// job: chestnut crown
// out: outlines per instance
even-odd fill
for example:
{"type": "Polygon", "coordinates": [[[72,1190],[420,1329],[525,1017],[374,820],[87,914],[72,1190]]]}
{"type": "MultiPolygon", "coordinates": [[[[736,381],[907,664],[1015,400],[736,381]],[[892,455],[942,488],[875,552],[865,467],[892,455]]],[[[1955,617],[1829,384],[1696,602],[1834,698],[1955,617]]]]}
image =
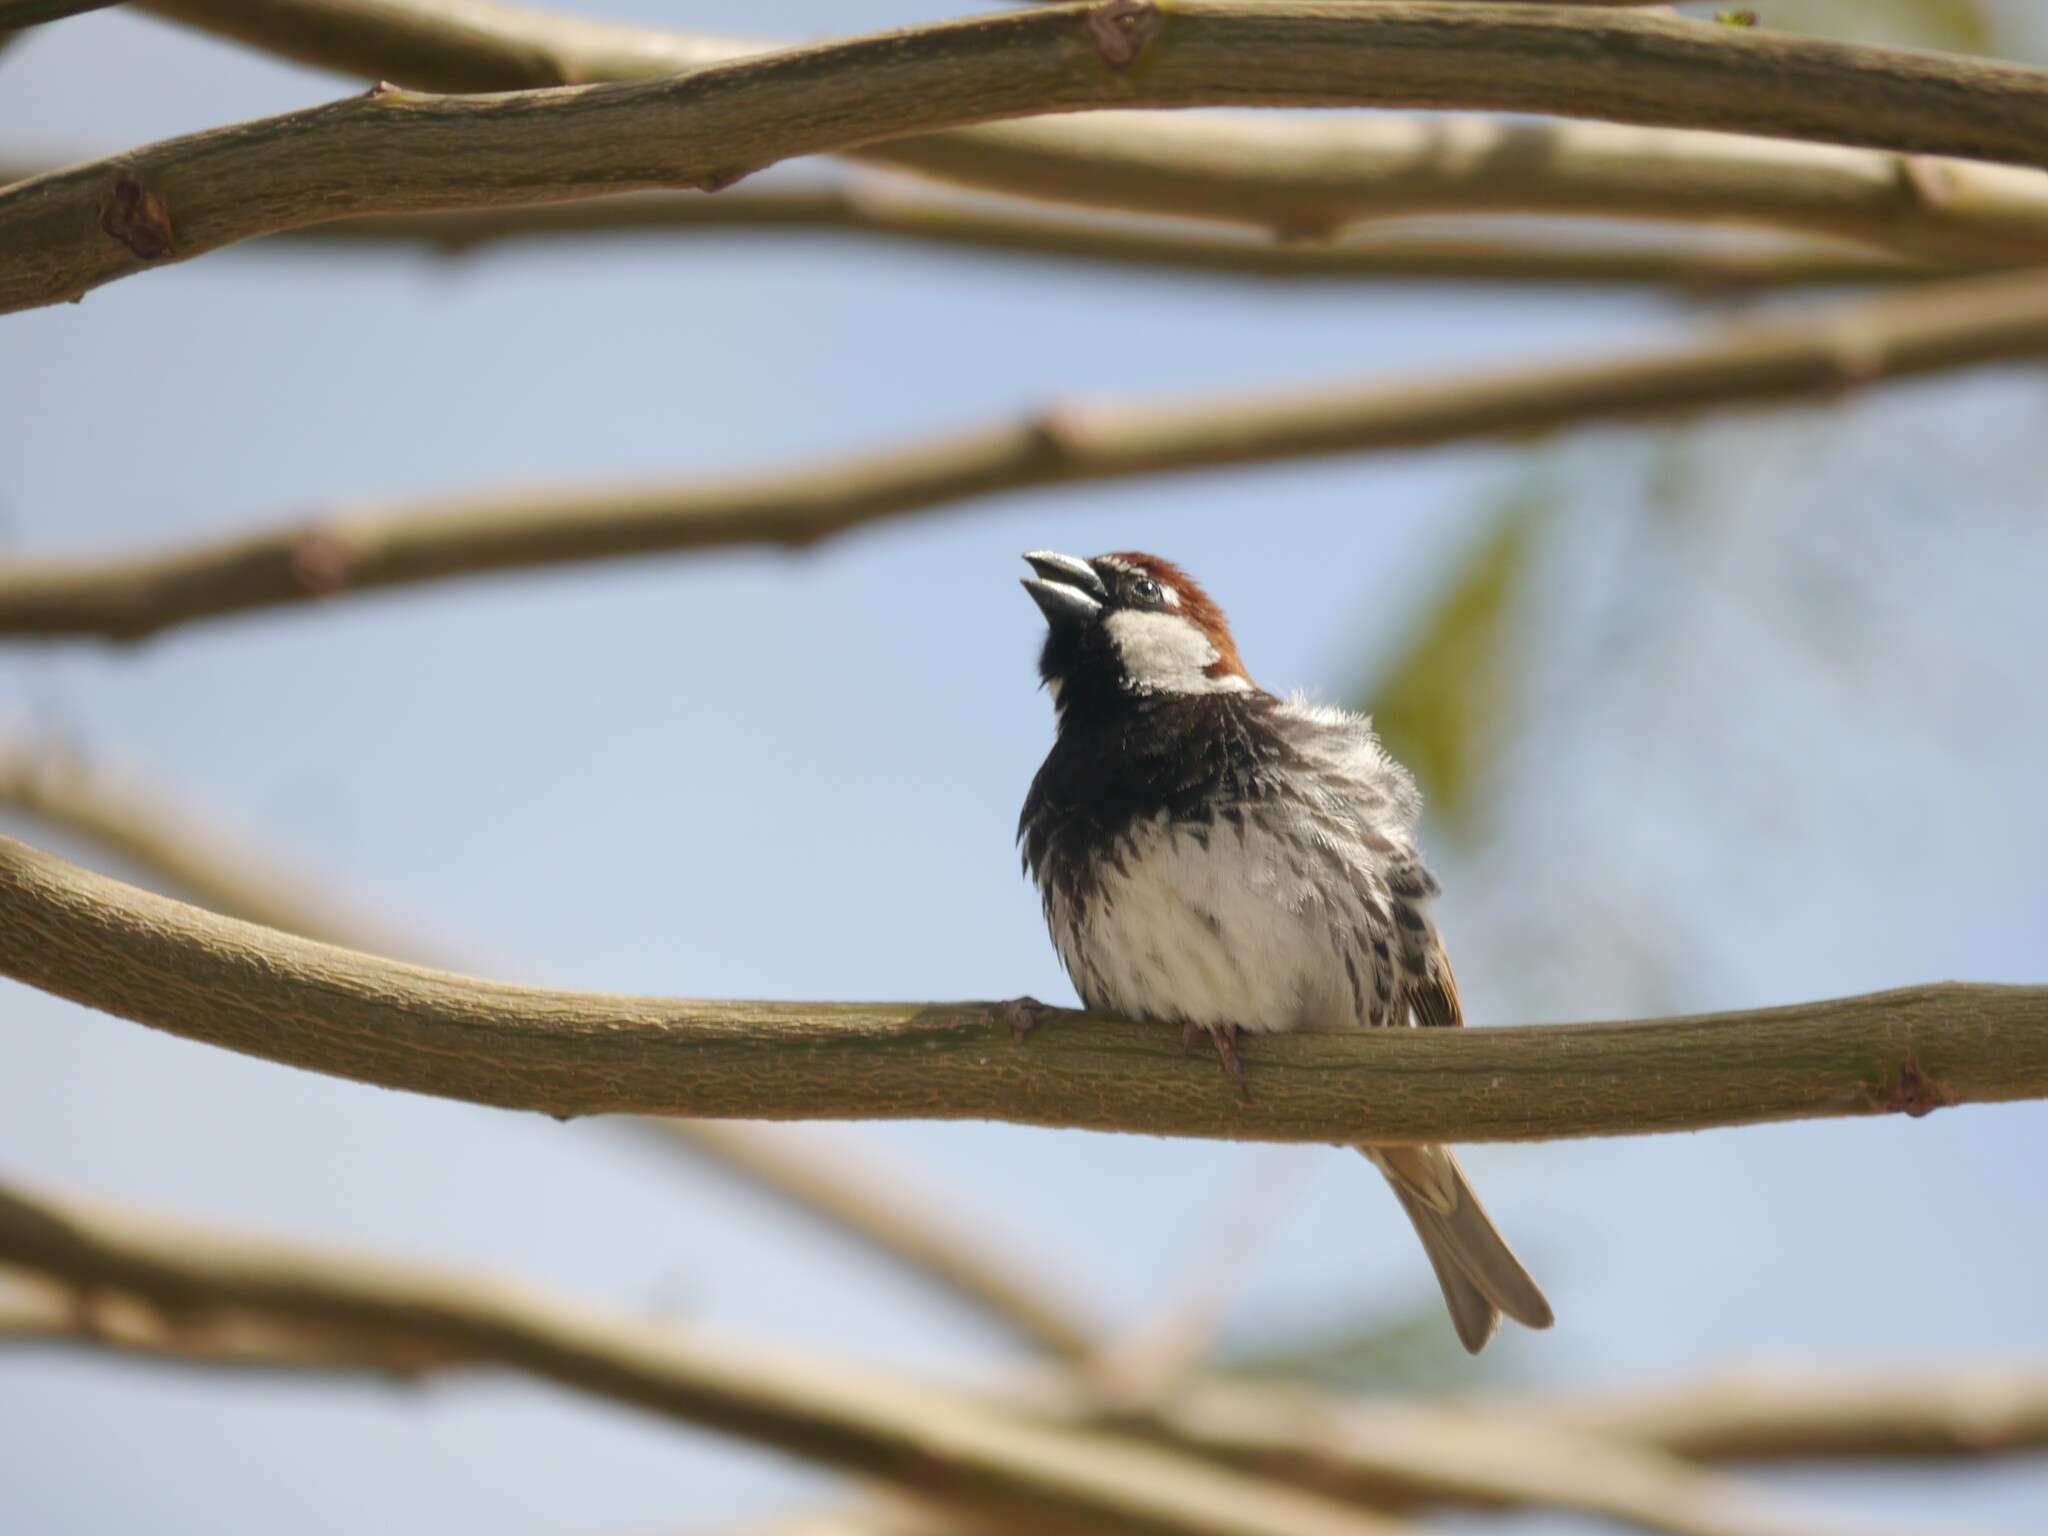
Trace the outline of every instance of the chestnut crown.
{"type": "Polygon", "coordinates": [[[1036,574],[1022,583],[1044,614],[1048,628],[1040,659],[1040,673],[1064,719],[1071,710],[1110,711],[1145,696],[1245,692],[1254,689],[1222,611],[1193,578],[1168,560],[1142,552],[1120,552],[1087,559],[1037,550],[1023,556],[1036,574]]]}

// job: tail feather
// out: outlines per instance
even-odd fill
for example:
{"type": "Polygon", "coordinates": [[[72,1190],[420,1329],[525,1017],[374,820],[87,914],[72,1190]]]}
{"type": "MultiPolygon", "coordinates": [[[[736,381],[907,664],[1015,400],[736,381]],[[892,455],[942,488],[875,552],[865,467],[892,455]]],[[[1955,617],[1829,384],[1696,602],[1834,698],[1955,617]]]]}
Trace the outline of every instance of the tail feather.
{"type": "Polygon", "coordinates": [[[1439,1281],[1462,1344],[1476,1355],[1492,1337],[1502,1313],[1534,1329],[1548,1328],[1554,1315],[1543,1293],[1493,1225],[1451,1151],[1441,1146],[1359,1147],[1387,1177],[1416,1230],[1439,1281]]]}

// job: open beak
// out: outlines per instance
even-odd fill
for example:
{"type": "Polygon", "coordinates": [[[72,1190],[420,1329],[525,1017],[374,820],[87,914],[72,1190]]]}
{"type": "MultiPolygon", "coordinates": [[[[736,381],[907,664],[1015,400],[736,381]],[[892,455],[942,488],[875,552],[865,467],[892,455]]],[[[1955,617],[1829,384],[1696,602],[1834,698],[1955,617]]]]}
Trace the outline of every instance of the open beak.
{"type": "Polygon", "coordinates": [[[1107,591],[1100,577],[1084,559],[1048,551],[1033,551],[1022,556],[1037,574],[1021,582],[1052,627],[1075,626],[1090,622],[1100,613],[1107,591]]]}

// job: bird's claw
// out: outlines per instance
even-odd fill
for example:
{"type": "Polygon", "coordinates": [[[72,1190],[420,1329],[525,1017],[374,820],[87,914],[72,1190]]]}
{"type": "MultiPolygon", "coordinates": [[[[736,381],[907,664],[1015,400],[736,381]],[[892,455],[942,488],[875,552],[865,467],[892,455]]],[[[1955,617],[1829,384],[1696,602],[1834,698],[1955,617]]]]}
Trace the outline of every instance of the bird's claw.
{"type": "MultiPolygon", "coordinates": [[[[1219,1026],[1207,1028],[1218,1054],[1221,1066],[1235,1088],[1241,1102],[1250,1103],[1251,1099],[1242,1062],[1236,1049],[1236,1037],[1239,1032],[1235,1026],[1219,1026]]],[[[1195,1041],[1206,1026],[1184,1021],[1182,1029],[1182,1044],[1184,1053],[1192,1049],[1195,1041]]]]}
{"type": "Polygon", "coordinates": [[[1056,1011],[1052,1008],[1027,995],[1005,1001],[995,1006],[994,1013],[997,1021],[1008,1026],[1014,1044],[1020,1043],[1056,1011]]]}
{"type": "Polygon", "coordinates": [[[1241,1103],[1250,1104],[1251,1098],[1242,1062],[1236,1048],[1237,1027],[1228,1025],[1216,1027],[1211,1031],[1224,1072],[1234,1086],[1241,1103]]]}

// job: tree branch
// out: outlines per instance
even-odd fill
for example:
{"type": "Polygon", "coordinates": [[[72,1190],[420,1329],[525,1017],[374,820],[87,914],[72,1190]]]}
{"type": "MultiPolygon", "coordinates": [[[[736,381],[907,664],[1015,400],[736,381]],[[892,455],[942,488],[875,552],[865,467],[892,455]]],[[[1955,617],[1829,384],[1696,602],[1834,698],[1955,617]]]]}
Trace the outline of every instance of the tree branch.
{"type": "Polygon", "coordinates": [[[355,1328],[288,1323],[245,1308],[175,1309],[124,1293],[0,1268],[0,1347],[90,1347],[178,1366],[299,1373],[375,1374],[406,1383],[462,1363],[464,1358],[421,1340],[355,1328]]]}
{"type": "MultiPolygon", "coordinates": [[[[792,1147],[784,1132],[745,1124],[655,1119],[646,1124],[669,1147],[686,1148],[702,1160],[853,1239],[927,1285],[934,1285],[1029,1343],[1065,1360],[1087,1359],[1095,1350],[1095,1332],[1055,1278],[944,1211],[960,1207],[908,1169],[875,1170],[872,1153],[831,1159],[792,1147]]],[[[172,882],[223,914],[343,947],[425,959],[423,951],[311,897],[305,879],[279,879],[271,868],[188,810],[101,773],[66,755],[0,748],[0,803],[86,837],[172,882]]]]}
{"type": "Polygon", "coordinates": [[[87,635],[129,641],[220,615],[450,577],[588,560],[759,543],[799,545],[894,516],[1034,487],[1526,433],[1595,420],[1636,420],[1723,404],[1794,399],[1969,365],[2048,354],[2048,282],[2025,272],[1934,284],[1801,318],[1746,321],[1690,345],[1599,360],[1179,404],[1134,402],[1082,405],[807,470],[690,484],[568,493],[496,493],[422,504],[369,505],[301,525],[162,553],[104,559],[16,559],[0,562],[0,635],[87,635]]]}
{"type": "Polygon", "coordinates": [[[1764,1462],[1823,1459],[1948,1458],[2048,1450],[2048,1362],[1882,1373],[1756,1368],[1671,1387],[1488,1404],[1514,1417],[1533,1412],[1545,1423],[1593,1436],[1622,1438],[1692,1460],[1764,1462]]]}
{"type": "MultiPolygon", "coordinates": [[[[1179,1448],[1373,1505],[1443,1502],[1537,1504],[1582,1510],[1675,1532],[1766,1530],[1771,1516],[1746,1495],[1614,1444],[1623,1440],[1699,1459],[1873,1454],[1964,1454],[2048,1444],[2048,1398],[2038,1374],[2002,1371],[1880,1383],[1781,1373],[1617,1398],[1483,1402],[1445,1417],[1404,1409],[1360,1409],[1311,1394],[1210,1381],[1147,1395],[1145,1412],[1111,1419],[1179,1448]],[[1532,1444],[1529,1425],[1545,1425],[1548,1439],[1532,1444]]],[[[154,1358],[210,1365],[377,1372],[403,1380],[463,1362],[422,1341],[307,1328],[244,1311],[169,1314],[113,1292],[29,1288],[0,1284],[0,1338],[20,1343],[89,1343],[154,1358]]],[[[742,1126],[648,1122],[753,1177],[812,1216],[823,1213],[927,1279],[935,1274],[1058,1354],[1077,1359],[1089,1353],[1091,1335],[1043,1295],[1042,1280],[1017,1284],[1023,1265],[962,1245],[956,1229],[921,1217],[926,1201],[902,1202],[742,1126]]],[[[247,916],[273,909],[307,933],[326,909],[303,906],[302,885],[256,874],[257,862],[160,796],[143,796],[73,762],[17,750],[0,756],[0,802],[88,835],[247,916]]],[[[1079,1427],[1100,1419],[1093,1391],[1078,1384],[1060,1411],[1079,1427]]]]}
{"type": "Polygon", "coordinates": [[[0,32],[11,31],[45,23],[109,7],[121,0],[0,0],[0,32]]]}
{"type": "Polygon", "coordinates": [[[57,995],[205,1043],[336,1076],[468,1101],[558,1114],[633,1113],[764,1119],[892,1118],[995,1119],[1049,1126],[1276,1141],[1480,1141],[1640,1133],[1799,1118],[1928,1111],[1943,1105],[2048,1097],[2048,988],[1944,984],[1766,1010],[1639,1023],[1461,1031],[1372,1031],[1259,1038],[1248,1052],[1254,1103],[1241,1105],[1169,1030],[1071,1014],[1014,1046],[990,1004],[716,1003],[546,991],[470,979],[377,959],[224,918],[98,876],[11,840],[0,839],[0,972],[57,995]]]}
{"type": "Polygon", "coordinates": [[[572,1303],[521,1286],[333,1252],[242,1240],[74,1202],[0,1190],[0,1260],[65,1280],[88,1294],[111,1289],[183,1318],[242,1308],[289,1325],[412,1342],[443,1363],[503,1364],[564,1386],[883,1480],[917,1496],[970,1510],[1024,1517],[1052,1529],[1190,1536],[1390,1536],[1400,1528],[1375,1516],[1133,1441],[1038,1426],[960,1395],[824,1364],[725,1348],[683,1332],[572,1303]]]}
{"type": "Polygon", "coordinates": [[[1727,1478],[1618,1433],[1602,1436],[1553,1425],[1537,1411],[1513,1416],[1399,1404],[1359,1406],[1311,1393],[1210,1380],[1199,1382],[1131,1427],[1171,1445],[1330,1496],[1399,1511],[1440,1505],[1567,1510],[1673,1536],[1796,1536],[1843,1528],[1796,1506],[1786,1507],[1727,1478]]]}
{"type": "MultiPolygon", "coordinates": [[[[415,246],[452,258],[503,244],[682,233],[758,235],[794,231],[840,234],[904,245],[1259,280],[1376,279],[1666,285],[1709,296],[1768,287],[1906,281],[2028,264],[2011,255],[1950,260],[1892,255],[1827,238],[1781,237],[1604,242],[1552,233],[1381,229],[1362,239],[1276,243],[1239,233],[1209,234],[1168,221],[1052,212],[1022,200],[1004,204],[932,194],[875,178],[804,187],[742,187],[712,198],[690,193],[643,193],[517,208],[341,220],[309,226],[251,243],[266,254],[306,247],[415,246]]],[[[47,173],[53,166],[0,165],[0,187],[47,173]]],[[[2048,243],[2032,259],[2048,262],[2048,243]]]]}
{"type": "MultiPolygon", "coordinates": [[[[1241,224],[1286,237],[1326,236],[1357,220],[1420,213],[1517,213],[1760,225],[1850,240],[1933,259],[1983,263],[2048,259],[2048,177],[2004,167],[1685,130],[1629,128],[1605,123],[1514,123],[1474,117],[1300,121],[1110,113],[951,130],[847,149],[853,156],[939,180],[1066,203],[1241,224]]],[[[593,23],[480,0],[154,0],[151,10],[319,66],[432,91],[496,91],[659,75],[771,51],[775,44],[593,23]]]]}
{"type": "Polygon", "coordinates": [[[671,78],[476,97],[426,96],[388,87],[327,106],[177,139],[0,190],[0,311],[74,299],[105,282],[250,238],[345,216],[516,205],[658,186],[720,187],[776,161],[935,129],[1103,106],[1187,107],[1213,105],[1475,107],[1749,133],[2048,166],[2048,73],[1996,62],[1872,49],[1624,12],[1391,0],[1174,0],[1103,0],[950,22],[735,61],[671,78]]]}
{"type": "Polygon", "coordinates": [[[439,255],[462,256],[498,244],[625,235],[809,231],[980,253],[1259,280],[1366,279],[1664,285],[1706,295],[1784,286],[1925,280],[1969,267],[1992,269],[2021,264],[2010,260],[1945,261],[1900,257],[1817,239],[1609,243],[1508,232],[1381,231],[1364,240],[1283,243],[1186,231],[1169,225],[1071,216],[898,193],[882,187],[740,188],[711,199],[692,194],[644,194],[514,209],[341,221],[313,226],[254,244],[266,253],[303,246],[420,245],[439,255]]]}
{"type": "MultiPolygon", "coordinates": [[[[973,1428],[988,1419],[1022,1431],[1001,1452],[1008,1462],[1046,1433],[1093,1452],[1068,1478],[1126,1455],[1141,1435],[1190,1467],[1216,1461],[1352,1502],[1406,1506],[1447,1504],[1574,1510],[1680,1536],[1781,1536],[1815,1526],[1736,1485],[1660,1454],[1524,1418],[1399,1407],[1359,1409],[1311,1394],[1217,1383],[1200,1385],[1160,1414],[1125,1423],[1104,1420],[1084,1395],[1014,1410],[871,1378],[856,1398],[846,1372],[776,1359],[738,1370],[730,1350],[709,1354],[675,1334],[615,1319],[604,1332],[618,1344],[591,1350],[592,1317],[556,1300],[419,1268],[239,1240],[50,1197],[0,1190],[0,1263],[21,1264],[73,1288],[70,1298],[46,1295],[36,1311],[0,1304],[0,1340],[81,1343],[199,1364],[332,1369],[353,1349],[357,1366],[402,1378],[461,1366],[508,1365],[590,1392],[816,1455],[825,1435],[844,1437],[845,1401],[863,1403],[854,1436],[893,1435],[902,1418],[966,1414],[976,1472],[988,1456],[973,1428]],[[771,1417],[764,1432],[759,1391],[740,1396],[733,1384],[764,1370],[779,1405],[815,1393],[801,1440],[771,1417]],[[679,1389],[698,1406],[675,1406],[679,1389]]],[[[1118,1477],[1112,1495],[1136,1504],[1133,1473],[1167,1471],[1139,1460],[1118,1477]]],[[[956,1477],[961,1469],[942,1452],[933,1459],[956,1477]]],[[[873,1470],[827,1450],[824,1459],[873,1470]]]]}

